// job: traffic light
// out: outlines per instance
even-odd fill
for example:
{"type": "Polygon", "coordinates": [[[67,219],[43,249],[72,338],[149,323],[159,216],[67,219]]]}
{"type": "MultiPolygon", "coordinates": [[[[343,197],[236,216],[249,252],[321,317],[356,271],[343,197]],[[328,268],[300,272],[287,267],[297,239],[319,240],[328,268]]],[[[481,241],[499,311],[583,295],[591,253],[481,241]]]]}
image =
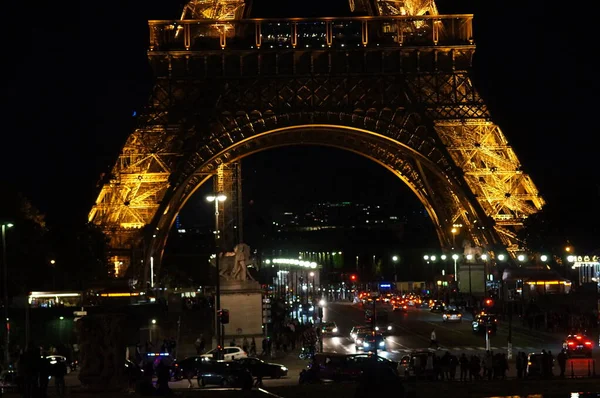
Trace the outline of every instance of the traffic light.
{"type": "Polygon", "coordinates": [[[218,311],[218,317],[221,324],[228,324],[229,322],[229,310],[225,309],[223,309],[218,311]]]}
{"type": "Polygon", "coordinates": [[[351,281],[355,281],[357,280],[357,276],[354,274],[353,273],[350,277],[351,281]]]}
{"type": "Polygon", "coordinates": [[[485,300],[485,306],[488,307],[492,307],[494,303],[492,299],[489,298],[485,300]]]}

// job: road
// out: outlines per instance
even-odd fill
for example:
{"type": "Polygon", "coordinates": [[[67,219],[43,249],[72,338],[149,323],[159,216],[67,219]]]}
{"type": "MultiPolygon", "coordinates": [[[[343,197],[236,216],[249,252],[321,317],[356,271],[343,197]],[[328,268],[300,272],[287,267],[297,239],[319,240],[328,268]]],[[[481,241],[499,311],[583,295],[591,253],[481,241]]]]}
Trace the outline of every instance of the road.
{"type": "MultiPolygon", "coordinates": [[[[409,307],[407,313],[389,311],[390,321],[393,325],[392,334],[386,338],[388,347],[387,351],[379,351],[378,355],[397,361],[412,351],[419,349],[429,349],[431,332],[435,330],[439,346],[440,355],[448,351],[455,355],[484,355],[486,348],[485,335],[473,334],[471,327],[471,315],[465,314],[462,322],[454,323],[443,323],[441,313],[432,313],[427,309],[409,307]]],[[[339,331],[337,336],[324,338],[324,352],[355,353],[355,346],[349,336],[351,328],[358,325],[365,325],[363,304],[337,303],[328,303],[324,310],[324,321],[336,322],[339,331]]],[[[512,335],[513,355],[520,351],[528,353],[539,352],[543,349],[550,351],[555,357],[562,348],[562,341],[561,336],[544,333],[532,333],[517,327],[513,327],[512,335]]],[[[490,343],[491,351],[507,353],[508,326],[500,322],[496,335],[491,336],[490,343]]],[[[571,362],[576,376],[586,376],[588,372],[588,359],[574,359],[569,361],[567,369],[571,371],[571,362]]],[[[600,351],[596,347],[594,357],[600,359],[600,351]]],[[[509,377],[516,372],[513,365],[509,377]]],[[[390,310],[385,304],[382,309],[390,310]]],[[[594,336],[595,342],[598,336],[594,336]]]]}

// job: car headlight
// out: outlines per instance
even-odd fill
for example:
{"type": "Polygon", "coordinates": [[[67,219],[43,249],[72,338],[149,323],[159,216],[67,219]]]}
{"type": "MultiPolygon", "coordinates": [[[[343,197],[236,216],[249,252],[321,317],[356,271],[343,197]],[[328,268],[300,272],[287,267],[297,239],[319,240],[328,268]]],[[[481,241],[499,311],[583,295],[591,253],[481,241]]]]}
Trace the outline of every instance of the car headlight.
{"type": "Polygon", "coordinates": [[[332,329],[333,334],[334,333],[337,333],[338,332],[338,328],[336,327],[332,329]]]}
{"type": "Polygon", "coordinates": [[[379,346],[382,347],[386,344],[382,341],[382,342],[379,343],[379,346]]]}
{"type": "Polygon", "coordinates": [[[358,345],[362,344],[362,340],[358,339],[360,340],[356,340],[356,342],[358,345]]]}
{"type": "Polygon", "coordinates": [[[363,347],[369,347],[369,343],[365,342],[364,344],[363,342],[363,347]]]}
{"type": "Polygon", "coordinates": [[[281,369],[282,371],[287,372],[288,370],[288,368],[284,366],[282,366],[281,369]]]}
{"type": "Polygon", "coordinates": [[[376,325],[375,330],[378,331],[379,329],[378,325],[377,327],[376,325]]]}
{"type": "Polygon", "coordinates": [[[388,331],[391,331],[392,330],[392,326],[390,324],[387,328],[388,331]]]}

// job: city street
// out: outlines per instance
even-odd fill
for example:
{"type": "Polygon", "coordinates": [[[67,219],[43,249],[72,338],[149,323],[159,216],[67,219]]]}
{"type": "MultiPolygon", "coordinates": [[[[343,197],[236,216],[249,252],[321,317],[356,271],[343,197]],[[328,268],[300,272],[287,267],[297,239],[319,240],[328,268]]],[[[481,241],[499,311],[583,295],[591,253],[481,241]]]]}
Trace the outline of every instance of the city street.
{"type": "MultiPolygon", "coordinates": [[[[386,338],[389,348],[389,352],[383,352],[379,354],[394,359],[399,359],[401,355],[417,349],[428,349],[430,342],[431,331],[435,330],[441,351],[447,350],[454,354],[483,354],[486,346],[484,334],[473,334],[471,327],[471,314],[463,314],[463,322],[453,323],[443,323],[441,313],[432,313],[427,309],[409,307],[408,313],[392,312],[390,306],[382,305],[379,309],[388,311],[393,328],[392,334],[386,338]]],[[[329,303],[324,310],[325,321],[336,322],[339,330],[339,336],[324,339],[324,350],[329,352],[350,353],[356,353],[355,348],[349,336],[351,328],[358,325],[365,325],[364,309],[362,304],[339,303],[329,303]]],[[[555,355],[559,353],[562,347],[562,341],[547,335],[527,335],[513,328],[512,338],[513,344],[513,353],[520,351],[532,352],[544,349],[549,350],[555,355]]],[[[508,326],[500,323],[497,333],[491,337],[490,344],[492,351],[507,351],[508,326]]]]}
{"type": "MultiPolygon", "coordinates": [[[[427,309],[409,307],[408,313],[393,312],[385,305],[380,308],[389,311],[390,321],[393,325],[393,331],[386,339],[388,351],[378,351],[378,355],[397,361],[414,350],[429,348],[431,331],[435,330],[439,345],[439,356],[448,351],[455,355],[484,355],[486,347],[485,335],[473,334],[471,327],[471,314],[465,314],[461,323],[443,323],[441,313],[432,313],[427,309]]],[[[349,336],[352,327],[365,324],[363,304],[337,303],[328,303],[324,309],[324,321],[335,322],[339,329],[338,336],[324,338],[324,352],[349,353],[356,353],[355,346],[349,336]]],[[[562,348],[562,340],[565,336],[560,334],[540,333],[526,331],[513,324],[512,338],[513,356],[519,351],[532,352],[551,351],[555,358],[562,348]]],[[[497,333],[490,338],[490,349],[495,352],[507,352],[508,325],[500,321],[497,333]]],[[[567,372],[570,376],[571,369],[575,376],[588,376],[588,370],[593,371],[593,363],[587,358],[575,358],[568,361],[567,372]]],[[[516,376],[514,357],[507,375],[516,376]]],[[[600,359],[600,353],[597,347],[594,351],[594,359],[600,359]]],[[[597,341],[598,337],[594,335],[592,340],[597,341]]],[[[558,373],[557,364],[553,372],[558,373]]]]}

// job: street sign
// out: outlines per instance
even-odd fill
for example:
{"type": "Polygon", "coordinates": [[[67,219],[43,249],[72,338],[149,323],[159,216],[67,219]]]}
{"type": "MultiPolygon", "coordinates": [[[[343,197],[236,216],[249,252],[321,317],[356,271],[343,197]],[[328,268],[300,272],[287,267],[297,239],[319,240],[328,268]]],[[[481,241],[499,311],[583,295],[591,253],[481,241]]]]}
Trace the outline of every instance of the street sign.
{"type": "Polygon", "coordinates": [[[82,317],[87,315],[87,311],[74,311],[73,314],[76,317],[82,317]]]}

